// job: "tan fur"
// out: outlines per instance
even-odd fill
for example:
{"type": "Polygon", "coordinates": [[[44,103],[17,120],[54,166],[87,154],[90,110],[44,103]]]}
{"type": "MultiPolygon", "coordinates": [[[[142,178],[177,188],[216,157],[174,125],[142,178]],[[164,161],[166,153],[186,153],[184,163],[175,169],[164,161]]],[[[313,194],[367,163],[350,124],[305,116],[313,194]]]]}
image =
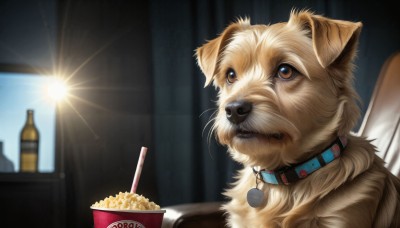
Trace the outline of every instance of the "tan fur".
{"type": "Polygon", "coordinates": [[[228,225],[234,227],[400,227],[400,182],[383,167],[383,161],[375,155],[375,149],[366,139],[353,136],[350,132],[359,117],[358,97],[352,85],[353,79],[353,61],[362,24],[331,19],[313,14],[307,11],[292,12],[288,22],[269,25],[250,25],[249,19],[241,19],[227,27],[220,36],[197,49],[198,63],[206,77],[206,85],[212,83],[219,88],[218,111],[216,115],[213,128],[219,141],[228,147],[229,152],[235,160],[243,164],[244,168],[239,172],[236,183],[225,194],[232,200],[222,207],[228,212],[228,225]],[[302,162],[315,155],[321,153],[337,136],[347,136],[348,144],[341,157],[305,178],[287,186],[266,184],[260,185],[266,196],[266,202],[259,208],[253,208],[248,205],[246,198],[247,191],[255,187],[255,178],[252,167],[274,170],[281,167],[302,162]],[[236,137],[235,126],[227,119],[225,108],[229,102],[243,100],[251,102],[253,106],[251,113],[240,126],[244,128],[258,133],[260,137],[245,139],[236,137]],[[287,81],[276,78],[277,67],[282,64],[290,64],[300,73],[294,79],[287,81]],[[226,72],[231,68],[235,70],[238,79],[231,84],[227,83],[226,72]],[[284,134],[283,140],[270,137],[274,133],[284,134]]]}

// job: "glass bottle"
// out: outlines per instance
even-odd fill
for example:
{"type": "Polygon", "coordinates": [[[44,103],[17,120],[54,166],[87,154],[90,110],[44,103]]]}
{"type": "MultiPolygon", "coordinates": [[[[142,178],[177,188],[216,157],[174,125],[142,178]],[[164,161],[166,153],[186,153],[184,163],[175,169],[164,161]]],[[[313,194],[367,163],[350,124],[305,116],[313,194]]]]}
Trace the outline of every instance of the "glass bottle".
{"type": "Polygon", "coordinates": [[[39,132],[35,125],[33,116],[34,111],[30,109],[27,112],[27,118],[24,126],[21,132],[20,137],[20,172],[38,172],[38,162],[39,140],[39,132]]]}

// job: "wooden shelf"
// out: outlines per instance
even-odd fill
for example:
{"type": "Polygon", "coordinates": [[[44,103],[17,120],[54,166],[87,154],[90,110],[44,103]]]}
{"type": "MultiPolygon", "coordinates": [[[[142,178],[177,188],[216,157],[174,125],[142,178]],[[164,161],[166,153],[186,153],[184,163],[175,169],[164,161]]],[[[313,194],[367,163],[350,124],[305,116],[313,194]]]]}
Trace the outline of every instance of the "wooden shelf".
{"type": "Polygon", "coordinates": [[[58,181],[65,178],[65,174],[61,173],[0,173],[0,182],[51,182],[58,181]]]}

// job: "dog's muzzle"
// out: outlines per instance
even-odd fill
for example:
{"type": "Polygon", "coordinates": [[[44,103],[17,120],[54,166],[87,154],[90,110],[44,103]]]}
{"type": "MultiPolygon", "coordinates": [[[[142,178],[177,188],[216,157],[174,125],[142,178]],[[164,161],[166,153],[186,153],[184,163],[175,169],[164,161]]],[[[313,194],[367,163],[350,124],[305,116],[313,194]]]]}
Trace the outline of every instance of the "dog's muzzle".
{"type": "Polygon", "coordinates": [[[227,118],[231,123],[238,124],[244,121],[251,112],[252,108],[252,103],[245,101],[241,100],[239,101],[234,101],[230,103],[227,104],[225,108],[227,118]]]}

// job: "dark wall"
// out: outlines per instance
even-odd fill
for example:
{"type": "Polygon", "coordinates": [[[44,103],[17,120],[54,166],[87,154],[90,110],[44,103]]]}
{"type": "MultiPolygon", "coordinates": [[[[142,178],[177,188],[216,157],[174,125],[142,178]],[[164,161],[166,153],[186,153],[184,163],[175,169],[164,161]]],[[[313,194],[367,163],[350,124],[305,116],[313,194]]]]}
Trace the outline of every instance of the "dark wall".
{"type": "Polygon", "coordinates": [[[19,0],[0,0],[0,7],[1,11],[0,16],[0,66],[11,65],[27,65],[36,68],[43,68],[52,69],[57,58],[56,54],[57,16],[57,5],[56,0],[37,0],[33,1],[19,0]]]}

